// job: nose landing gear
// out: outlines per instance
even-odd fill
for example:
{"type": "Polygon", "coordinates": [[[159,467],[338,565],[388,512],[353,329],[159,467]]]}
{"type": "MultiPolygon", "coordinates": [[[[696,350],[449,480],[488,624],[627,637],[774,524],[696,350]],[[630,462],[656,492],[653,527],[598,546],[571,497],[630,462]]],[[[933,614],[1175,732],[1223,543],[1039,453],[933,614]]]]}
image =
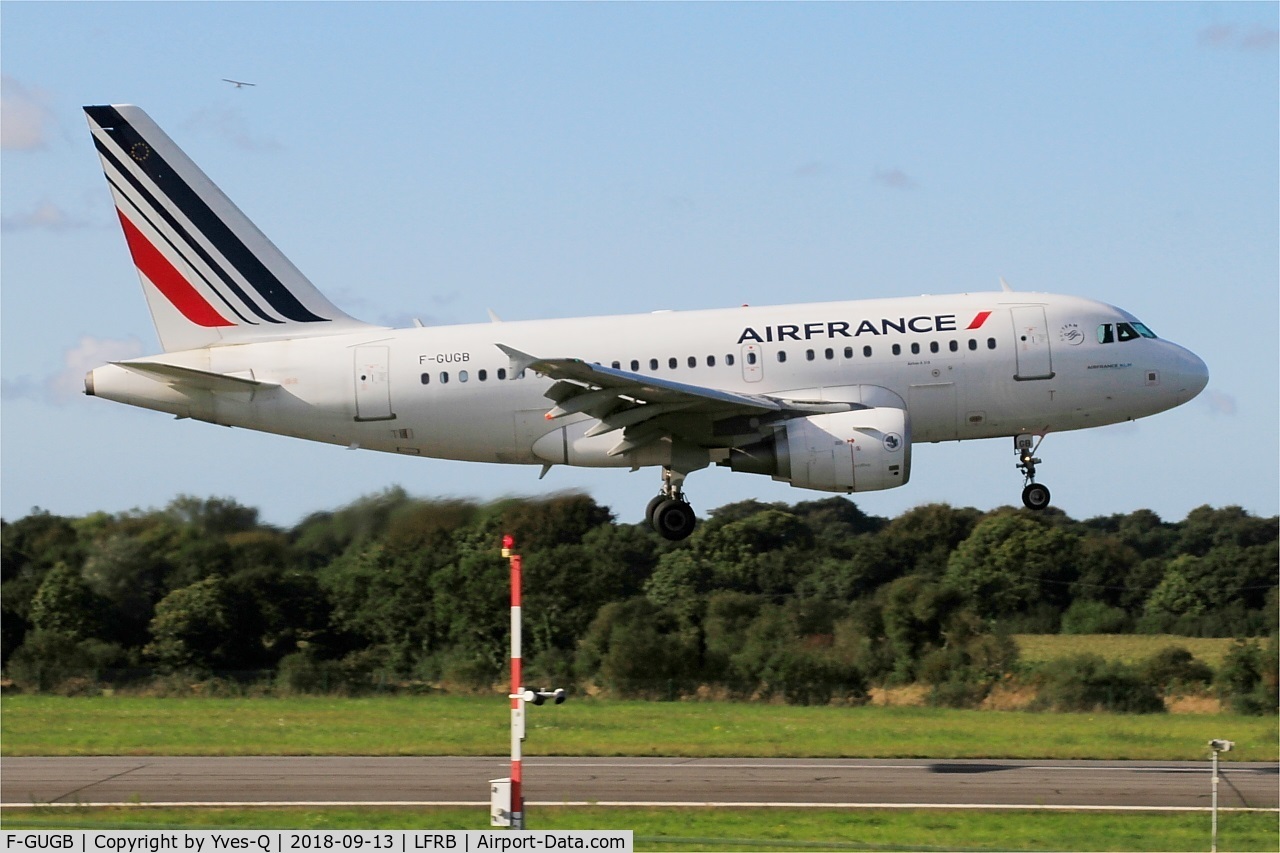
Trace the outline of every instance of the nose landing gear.
{"type": "Polygon", "coordinates": [[[662,536],[671,541],[679,541],[685,539],[692,533],[696,523],[696,515],[683,494],[682,485],[685,475],[668,468],[663,468],[663,484],[661,492],[650,501],[646,510],[646,518],[651,527],[662,536]]]}
{"type": "Polygon", "coordinates": [[[1020,457],[1016,467],[1024,474],[1025,484],[1022,494],[1023,503],[1029,509],[1037,511],[1047,508],[1050,502],[1051,496],[1049,489],[1045,486],[1035,482],[1036,466],[1043,461],[1035,457],[1035,453],[1043,439],[1042,435],[1038,441],[1031,435],[1015,436],[1015,453],[1020,457]]]}

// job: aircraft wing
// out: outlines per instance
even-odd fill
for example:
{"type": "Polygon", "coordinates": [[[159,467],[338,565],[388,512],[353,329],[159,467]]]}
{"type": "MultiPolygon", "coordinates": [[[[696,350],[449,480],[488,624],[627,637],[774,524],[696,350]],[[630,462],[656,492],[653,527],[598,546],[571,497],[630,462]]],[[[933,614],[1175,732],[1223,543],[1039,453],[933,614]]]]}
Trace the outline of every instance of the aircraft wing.
{"type": "Polygon", "coordinates": [[[785,399],[768,395],[744,394],[611,368],[573,358],[540,358],[499,343],[499,348],[509,356],[513,373],[528,369],[558,381],[545,393],[554,404],[545,417],[550,420],[582,412],[600,421],[585,434],[592,436],[623,429],[624,439],[610,452],[614,456],[669,436],[676,436],[703,447],[732,446],[731,435],[755,435],[762,424],[820,413],[844,411],[863,407],[857,404],[785,399]]]}

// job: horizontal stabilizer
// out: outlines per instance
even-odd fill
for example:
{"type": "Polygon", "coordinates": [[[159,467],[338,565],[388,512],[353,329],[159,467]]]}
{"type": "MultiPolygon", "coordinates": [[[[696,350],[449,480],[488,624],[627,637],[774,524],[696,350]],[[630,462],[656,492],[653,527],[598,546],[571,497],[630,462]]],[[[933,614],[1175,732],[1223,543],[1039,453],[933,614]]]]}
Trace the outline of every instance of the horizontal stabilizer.
{"type": "Polygon", "coordinates": [[[240,376],[210,372],[181,366],[157,362],[111,362],[120,367],[134,371],[174,386],[180,386],[214,392],[249,392],[267,388],[278,387],[277,384],[240,376]]]}

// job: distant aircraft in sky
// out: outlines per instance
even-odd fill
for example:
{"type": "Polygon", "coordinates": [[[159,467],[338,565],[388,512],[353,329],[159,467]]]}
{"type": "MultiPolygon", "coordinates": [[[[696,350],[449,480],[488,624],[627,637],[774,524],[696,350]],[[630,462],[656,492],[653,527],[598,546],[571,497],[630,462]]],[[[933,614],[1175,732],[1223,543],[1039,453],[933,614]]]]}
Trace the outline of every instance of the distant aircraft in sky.
{"type": "Polygon", "coordinates": [[[222,81],[234,84],[235,88],[239,89],[247,86],[252,87],[256,86],[257,84],[251,82],[239,81],[227,78],[222,78],[222,81]]]}
{"type": "Polygon", "coordinates": [[[697,522],[682,487],[688,474],[714,464],[816,490],[849,493],[898,487],[910,479],[912,443],[1012,437],[1027,508],[1044,509],[1050,491],[1036,480],[1039,442],[1050,432],[1088,428],[1148,416],[1185,403],[1207,386],[1208,368],[1195,354],[1157,336],[1131,314],[1102,302],[1066,295],[998,292],[403,329],[375,326],[351,318],[324,297],[138,107],[122,105],[84,108],[164,353],[107,364],[86,375],[86,394],[188,418],[402,455],[542,466],[661,468],[661,490],[646,509],[650,526],[672,541],[688,537],[697,522]]]}

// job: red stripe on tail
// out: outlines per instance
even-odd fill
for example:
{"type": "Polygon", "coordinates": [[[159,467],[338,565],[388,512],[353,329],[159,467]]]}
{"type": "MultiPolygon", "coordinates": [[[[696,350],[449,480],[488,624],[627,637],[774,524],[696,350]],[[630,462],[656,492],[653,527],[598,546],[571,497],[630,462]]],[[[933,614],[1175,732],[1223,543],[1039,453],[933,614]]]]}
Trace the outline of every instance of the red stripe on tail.
{"type": "Polygon", "coordinates": [[[117,208],[124,233],[135,264],[141,272],[189,321],[203,327],[224,327],[235,325],[219,314],[195,289],[190,283],[117,208]]]}

